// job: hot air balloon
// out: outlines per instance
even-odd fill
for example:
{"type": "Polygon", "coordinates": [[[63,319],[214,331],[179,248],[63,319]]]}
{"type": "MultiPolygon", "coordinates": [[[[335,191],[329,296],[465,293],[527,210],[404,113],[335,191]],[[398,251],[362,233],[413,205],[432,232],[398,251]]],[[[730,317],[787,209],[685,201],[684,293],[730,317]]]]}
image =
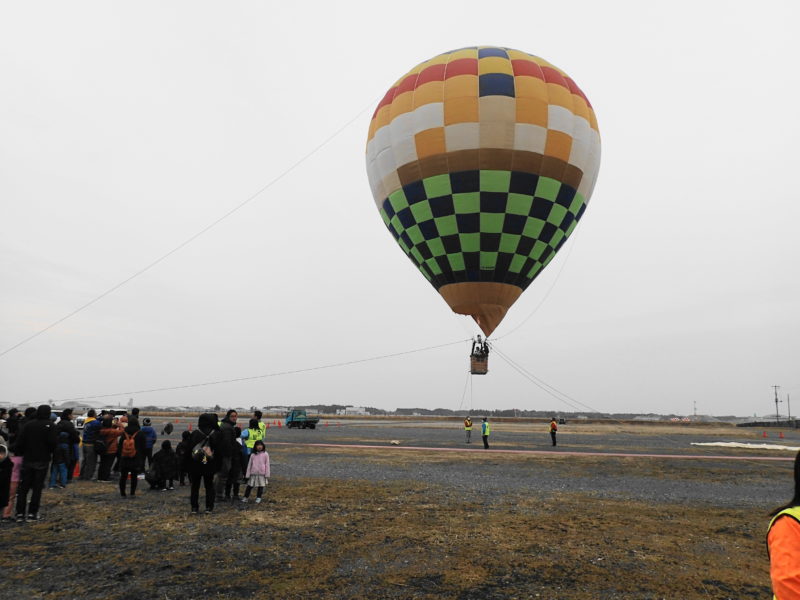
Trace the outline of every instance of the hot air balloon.
{"type": "Polygon", "coordinates": [[[595,114],[587,98],[568,75],[541,58],[510,48],[480,46],[446,52],[414,67],[388,90],[372,115],[365,156],[372,193],[384,223],[405,253],[456,313],[472,316],[487,337],[494,331],[513,304],[560,249],[582,217],[596,181],[600,158],[600,139],[595,114]]]}

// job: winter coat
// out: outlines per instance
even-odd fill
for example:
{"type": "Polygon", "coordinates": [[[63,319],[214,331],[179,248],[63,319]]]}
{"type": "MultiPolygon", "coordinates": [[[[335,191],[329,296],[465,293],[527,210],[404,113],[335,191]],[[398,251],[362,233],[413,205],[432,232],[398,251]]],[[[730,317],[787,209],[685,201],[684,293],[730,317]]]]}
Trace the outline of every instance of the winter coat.
{"type": "Polygon", "coordinates": [[[251,453],[250,458],[245,476],[249,478],[252,475],[263,475],[268,478],[270,475],[270,462],[268,453],[264,451],[265,452],[251,453]]]}
{"type": "Polygon", "coordinates": [[[63,432],[58,434],[58,440],[56,448],[54,450],[52,460],[54,464],[68,464],[71,459],[71,454],[70,449],[71,445],[68,441],[70,436],[65,432],[63,432]]]}
{"type": "Polygon", "coordinates": [[[105,455],[113,455],[117,454],[119,438],[123,430],[121,426],[113,426],[109,427],[102,426],[97,435],[106,443],[106,448],[105,455]]]}
{"type": "Polygon", "coordinates": [[[178,468],[179,464],[178,457],[175,451],[171,450],[162,449],[153,455],[153,468],[156,480],[161,481],[176,479],[178,476],[178,468]]]}
{"type": "Polygon", "coordinates": [[[157,434],[155,429],[152,426],[146,425],[141,427],[141,431],[144,436],[146,444],[146,449],[152,449],[157,439],[157,434]]]}
{"type": "Polygon", "coordinates": [[[183,469],[190,474],[212,474],[217,472],[220,467],[220,435],[216,419],[212,413],[203,413],[198,420],[198,428],[193,431],[189,439],[189,449],[183,458],[183,469]],[[196,460],[192,457],[192,451],[196,445],[204,441],[208,437],[209,445],[213,454],[213,458],[204,464],[200,461],[196,460]]]}
{"type": "Polygon", "coordinates": [[[219,428],[221,453],[222,451],[222,457],[238,456],[239,448],[237,441],[237,437],[234,424],[228,419],[226,418],[221,421],[219,428]]]}
{"type": "Polygon", "coordinates": [[[97,437],[102,426],[102,422],[95,418],[85,420],[82,437],[83,444],[86,445],[93,444],[97,437]]]}
{"type": "Polygon", "coordinates": [[[139,471],[143,470],[146,447],[146,439],[138,425],[129,421],[129,423],[117,440],[117,454],[120,460],[120,470],[135,470],[139,471]],[[128,457],[122,456],[123,442],[128,436],[134,436],[134,443],[136,450],[136,455],[133,457],[128,457]]]}
{"type": "Polygon", "coordinates": [[[0,507],[5,507],[9,501],[10,486],[14,465],[9,455],[4,460],[0,461],[0,507]]]}
{"type": "Polygon", "coordinates": [[[15,447],[15,455],[23,457],[24,466],[30,468],[45,469],[49,466],[53,451],[56,447],[57,439],[54,425],[50,419],[50,406],[42,405],[37,409],[36,418],[28,421],[20,430],[15,447]]]}
{"type": "Polygon", "coordinates": [[[71,445],[80,443],[80,436],[71,419],[64,419],[57,422],[56,429],[57,434],[63,432],[67,433],[69,437],[68,442],[71,445]]]}

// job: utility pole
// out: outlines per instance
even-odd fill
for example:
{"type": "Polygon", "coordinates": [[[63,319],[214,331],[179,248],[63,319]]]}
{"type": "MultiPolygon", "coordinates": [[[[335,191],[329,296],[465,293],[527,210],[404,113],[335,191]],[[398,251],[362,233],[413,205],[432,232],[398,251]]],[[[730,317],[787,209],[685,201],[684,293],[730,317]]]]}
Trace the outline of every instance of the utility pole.
{"type": "Polygon", "coordinates": [[[787,392],[787,414],[788,412],[787,420],[791,421],[790,399],[790,396],[787,392]]]}
{"type": "Polygon", "coordinates": [[[776,422],[778,422],[780,417],[778,407],[779,401],[780,403],[778,396],[778,389],[781,387],[777,385],[773,385],[775,397],[776,411],[776,422]]]}
{"type": "Polygon", "coordinates": [[[696,400],[693,401],[694,409],[694,415],[695,419],[697,417],[697,413],[696,400]]]}

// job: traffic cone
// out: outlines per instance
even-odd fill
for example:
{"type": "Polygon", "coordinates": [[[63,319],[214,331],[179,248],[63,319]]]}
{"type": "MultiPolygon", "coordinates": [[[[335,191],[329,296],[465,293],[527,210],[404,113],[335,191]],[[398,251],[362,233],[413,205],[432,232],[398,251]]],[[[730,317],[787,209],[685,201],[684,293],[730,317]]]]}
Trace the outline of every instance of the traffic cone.
{"type": "Polygon", "coordinates": [[[325,423],[324,423],[325,428],[326,427],[330,424],[326,421],[325,423]]]}
{"type": "Polygon", "coordinates": [[[266,428],[268,429],[270,428],[270,424],[268,423],[266,423],[266,428]]]}
{"type": "Polygon", "coordinates": [[[782,432],[779,433],[779,438],[782,439],[784,439],[784,433],[782,432]]]}
{"type": "Polygon", "coordinates": [[[762,436],[763,438],[767,438],[768,436],[766,431],[763,431],[762,436]]]}
{"type": "Polygon", "coordinates": [[[279,421],[277,421],[277,424],[280,429],[282,426],[281,422],[279,421]]]}
{"type": "Polygon", "coordinates": [[[80,462],[76,460],[75,466],[73,472],[73,478],[78,478],[80,475],[80,462]]]}
{"type": "Polygon", "coordinates": [[[192,425],[190,422],[188,426],[188,431],[192,431],[192,425]]]}

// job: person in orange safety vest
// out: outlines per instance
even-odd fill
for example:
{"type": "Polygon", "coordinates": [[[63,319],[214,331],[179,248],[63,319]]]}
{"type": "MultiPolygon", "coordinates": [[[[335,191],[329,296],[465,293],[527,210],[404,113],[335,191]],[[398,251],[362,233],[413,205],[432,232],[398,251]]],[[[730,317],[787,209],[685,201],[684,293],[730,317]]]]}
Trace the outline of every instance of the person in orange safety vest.
{"type": "Polygon", "coordinates": [[[770,573],[774,598],[778,600],[788,600],[800,598],[800,452],[798,452],[794,464],[794,477],[795,489],[794,496],[790,502],[772,512],[767,535],[767,544],[770,563],[770,573]]]}

